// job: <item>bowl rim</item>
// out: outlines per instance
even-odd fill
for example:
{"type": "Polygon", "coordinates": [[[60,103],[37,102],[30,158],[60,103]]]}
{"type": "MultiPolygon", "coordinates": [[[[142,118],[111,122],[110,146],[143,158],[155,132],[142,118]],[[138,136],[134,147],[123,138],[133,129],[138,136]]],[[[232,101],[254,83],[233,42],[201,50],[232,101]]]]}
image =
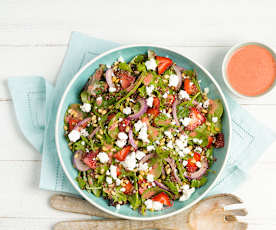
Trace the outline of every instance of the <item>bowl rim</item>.
{"type": "Polygon", "coordinates": [[[239,97],[239,98],[248,99],[255,99],[260,97],[265,96],[271,93],[275,87],[276,85],[276,81],[275,79],[273,83],[268,89],[268,90],[258,95],[252,96],[250,96],[244,95],[235,90],[229,82],[228,80],[227,71],[227,66],[232,55],[239,49],[246,46],[251,45],[256,45],[262,47],[266,49],[271,53],[275,60],[276,62],[276,54],[272,47],[271,46],[259,41],[242,41],[244,42],[240,42],[234,45],[228,50],[223,59],[223,62],[221,68],[223,79],[225,84],[232,94],[239,97]]]}
{"type": "Polygon", "coordinates": [[[228,104],[222,91],[219,85],[212,75],[202,66],[197,62],[191,58],[184,55],[175,50],[162,45],[146,44],[132,44],[120,46],[116,48],[111,49],[97,56],[90,61],[79,70],[70,81],[65,90],[60,101],[58,108],[55,125],[55,139],[57,151],[60,163],[66,176],[76,191],[91,204],[101,210],[109,214],[120,218],[132,220],[145,221],[156,220],[166,218],[177,214],[189,208],[195,204],[203,198],[213,187],[217,182],[224,169],[229,156],[229,154],[232,138],[232,129],[231,116],[228,104]],[[146,217],[139,217],[129,216],[114,212],[99,205],[88,197],[77,185],[73,179],[69,174],[63,161],[60,149],[59,136],[58,137],[59,131],[58,129],[59,125],[59,121],[61,114],[63,104],[69,90],[78,77],[83,73],[83,71],[99,59],[113,52],[134,47],[151,47],[155,48],[164,49],[175,53],[187,59],[199,67],[209,78],[212,82],[216,86],[223,101],[225,106],[225,111],[229,117],[228,121],[229,131],[228,146],[225,153],[225,158],[223,162],[222,166],[216,177],[209,187],[199,197],[189,204],[177,210],[170,213],[158,216],[146,217]]]}

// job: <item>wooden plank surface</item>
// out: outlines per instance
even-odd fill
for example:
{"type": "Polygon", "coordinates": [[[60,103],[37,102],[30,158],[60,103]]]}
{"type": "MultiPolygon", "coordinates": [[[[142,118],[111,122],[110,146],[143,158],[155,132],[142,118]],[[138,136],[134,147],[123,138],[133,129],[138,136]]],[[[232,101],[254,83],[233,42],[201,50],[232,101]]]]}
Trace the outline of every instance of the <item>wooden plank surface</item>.
{"type": "MultiPolygon", "coordinates": [[[[49,196],[54,193],[38,189],[41,159],[40,154],[26,141],[17,125],[11,99],[7,89],[7,77],[12,76],[25,76],[39,75],[54,83],[67,46],[71,31],[76,30],[101,38],[112,40],[123,44],[138,43],[150,43],[166,45],[196,60],[209,70],[211,74],[221,77],[221,63],[226,52],[236,42],[244,40],[259,40],[267,42],[276,48],[276,34],[274,29],[276,25],[276,17],[275,12],[276,4],[275,0],[237,0],[227,1],[215,0],[211,1],[197,0],[193,1],[179,0],[172,1],[164,0],[116,1],[106,0],[96,1],[50,0],[46,1],[24,0],[18,0],[0,1],[0,126],[0,178],[1,182],[0,197],[0,230],[24,229],[29,230],[50,230],[55,222],[68,219],[88,218],[73,214],[59,212],[51,209],[48,204],[49,196]]],[[[251,178],[235,193],[244,200],[249,211],[248,221],[250,230],[271,230],[276,229],[276,208],[274,208],[276,183],[273,178],[276,172],[275,142],[264,154],[251,173],[251,178]]],[[[276,89],[271,95],[251,101],[239,99],[236,100],[259,120],[276,131],[276,89]]]]}

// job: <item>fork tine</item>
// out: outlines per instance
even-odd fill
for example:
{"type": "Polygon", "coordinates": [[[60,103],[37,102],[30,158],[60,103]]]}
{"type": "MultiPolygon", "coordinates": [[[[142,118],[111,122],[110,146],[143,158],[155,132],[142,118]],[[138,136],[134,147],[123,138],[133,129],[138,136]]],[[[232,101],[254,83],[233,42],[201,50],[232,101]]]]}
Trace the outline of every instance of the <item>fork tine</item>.
{"type": "Polygon", "coordinates": [[[246,216],[248,213],[248,211],[244,208],[240,209],[236,209],[224,211],[224,213],[227,217],[227,215],[242,216],[246,216]]]}

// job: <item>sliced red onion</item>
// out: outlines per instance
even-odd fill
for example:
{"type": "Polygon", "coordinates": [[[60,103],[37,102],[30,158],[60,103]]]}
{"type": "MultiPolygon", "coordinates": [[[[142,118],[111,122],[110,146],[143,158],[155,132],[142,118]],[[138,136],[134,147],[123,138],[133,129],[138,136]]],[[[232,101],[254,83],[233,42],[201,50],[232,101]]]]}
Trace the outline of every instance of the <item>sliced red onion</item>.
{"type": "Polygon", "coordinates": [[[184,176],[188,179],[192,180],[193,179],[200,179],[206,172],[208,168],[208,161],[206,157],[204,157],[201,161],[201,168],[195,172],[191,173],[187,172],[184,173],[184,176]]]}
{"type": "Polygon", "coordinates": [[[90,117],[88,117],[79,122],[77,124],[74,128],[73,130],[80,130],[81,126],[82,126],[91,121],[92,118],[90,117]]]}
{"type": "Polygon", "coordinates": [[[105,78],[106,76],[106,81],[110,89],[111,88],[115,88],[115,86],[112,80],[112,75],[113,71],[112,68],[110,68],[106,71],[105,78]]]}
{"type": "Polygon", "coordinates": [[[139,111],[138,112],[134,114],[129,116],[128,119],[132,120],[137,119],[140,117],[147,111],[148,107],[145,99],[141,98],[139,98],[138,101],[139,102],[141,106],[139,111]]]}
{"type": "Polygon", "coordinates": [[[154,183],[160,188],[165,190],[169,192],[171,192],[169,188],[165,185],[155,180],[154,183]]]}
{"type": "Polygon", "coordinates": [[[180,126],[179,119],[178,121],[177,114],[176,107],[178,103],[178,100],[176,99],[173,104],[172,107],[172,109],[173,117],[177,126],[180,126]]]}
{"type": "Polygon", "coordinates": [[[176,66],[178,65],[173,65],[174,71],[175,69],[176,74],[178,77],[178,83],[176,87],[177,90],[180,89],[181,85],[182,85],[182,81],[181,70],[182,67],[176,66]]]}
{"type": "Polygon", "coordinates": [[[129,142],[134,149],[136,150],[138,147],[135,142],[133,136],[133,132],[131,128],[128,133],[129,138],[129,142]]]}
{"type": "Polygon", "coordinates": [[[155,153],[151,153],[146,155],[140,160],[140,162],[138,163],[143,164],[155,156],[155,153]]]}
{"type": "Polygon", "coordinates": [[[86,171],[90,168],[85,164],[84,164],[82,160],[84,153],[83,151],[79,150],[75,152],[72,157],[73,166],[78,170],[81,171],[86,171]]]}
{"type": "Polygon", "coordinates": [[[97,128],[92,131],[92,132],[88,137],[88,139],[92,139],[98,131],[99,131],[100,127],[97,127],[97,128]]]}
{"type": "Polygon", "coordinates": [[[173,159],[169,157],[165,159],[169,164],[172,170],[173,174],[174,177],[179,184],[183,184],[182,183],[180,179],[177,174],[176,164],[175,163],[174,159],[173,159]]]}

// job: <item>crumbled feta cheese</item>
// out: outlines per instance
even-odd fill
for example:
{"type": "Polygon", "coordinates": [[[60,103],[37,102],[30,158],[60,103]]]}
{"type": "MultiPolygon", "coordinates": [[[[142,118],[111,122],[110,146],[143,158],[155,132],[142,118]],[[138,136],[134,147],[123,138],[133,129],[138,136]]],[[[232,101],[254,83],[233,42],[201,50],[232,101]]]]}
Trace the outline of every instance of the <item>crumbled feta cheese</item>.
{"type": "Polygon", "coordinates": [[[183,135],[180,135],[179,139],[184,142],[188,140],[188,136],[185,134],[181,134],[183,135]]]}
{"type": "Polygon", "coordinates": [[[194,150],[194,152],[201,153],[202,152],[202,148],[198,146],[198,148],[197,146],[194,150]]]}
{"type": "Polygon", "coordinates": [[[108,155],[104,152],[100,152],[97,156],[99,159],[101,163],[105,163],[109,161],[109,159],[108,155]]]}
{"type": "Polygon", "coordinates": [[[121,163],[125,168],[131,171],[134,170],[135,166],[136,168],[136,159],[135,152],[131,152],[133,153],[128,154],[125,160],[122,162],[121,163]]]}
{"type": "Polygon", "coordinates": [[[87,137],[89,134],[87,130],[86,129],[82,129],[80,132],[81,135],[85,137],[87,137]]]}
{"type": "Polygon", "coordinates": [[[109,92],[111,93],[116,92],[116,88],[114,87],[109,87],[109,92]]]}
{"type": "Polygon", "coordinates": [[[152,93],[154,89],[154,86],[152,85],[148,86],[146,88],[147,95],[149,95],[149,97],[152,93]]]}
{"type": "Polygon", "coordinates": [[[155,147],[153,145],[149,145],[148,147],[147,145],[147,151],[150,151],[148,152],[155,150],[155,147]]]}
{"type": "Polygon", "coordinates": [[[106,177],[106,181],[108,184],[112,184],[112,178],[110,177],[106,177]]]}
{"type": "Polygon", "coordinates": [[[68,137],[71,142],[75,142],[80,139],[81,134],[80,133],[80,132],[76,130],[72,130],[69,134],[68,137]]]}
{"type": "Polygon", "coordinates": [[[163,97],[165,100],[168,96],[168,93],[166,91],[163,95],[163,97]]]}
{"type": "Polygon", "coordinates": [[[119,139],[123,140],[127,140],[128,139],[128,135],[124,132],[119,132],[118,137],[119,139]]]}
{"type": "Polygon", "coordinates": [[[180,90],[179,94],[179,98],[182,99],[190,100],[190,97],[188,93],[184,90],[180,90]]]}
{"type": "Polygon", "coordinates": [[[203,104],[203,106],[205,109],[209,107],[210,102],[208,98],[203,104]]]}
{"type": "Polygon", "coordinates": [[[161,143],[159,142],[161,141],[157,140],[154,142],[158,145],[161,143]]]}
{"type": "Polygon", "coordinates": [[[141,128],[139,133],[138,138],[139,139],[147,143],[149,143],[147,131],[147,126],[144,122],[142,127],[143,128],[141,128]]]}
{"type": "Polygon", "coordinates": [[[139,164],[139,170],[142,171],[146,171],[148,168],[148,163],[143,163],[145,164],[139,164]]]}
{"type": "Polygon", "coordinates": [[[157,210],[162,210],[163,206],[163,204],[157,201],[153,201],[152,203],[153,209],[159,211],[157,210]]]}
{"type": "Polygon", "coordinates": [[[127,115],[131,114],[131,108],[129,107],[127,107],[123,109],[123,113],[127,115]]]}
{"type": "Polygon", "coordinates": [[[108,169],[106,172],[106,175],[110,175],[110,171],[108,169]]]}
{"type": "Polygon", "coordinates": [[[207,94],[209,93],[209,88],[207,87],[208,88],[204,88],[204,93],[207,94]]]}
{"type": "Polygon", "coordinates": [[[83,145],[85,145],[85,142],[83,141],[80,143],[83,145]]]}
{"type": "Polygon", "coordinates": [[[184,167],[187,166],[188,162],[189,161],[183,160],[183,165],[184,167]]]}
{"type": "Polygon", "coordinates": [[[218,118],[217,117],[213,117],[212,120],[212,122],[216,123],[218,120],[218,118]]]}
{"type": "Polygon", "coordinates": [[[91,110],[91,104],[87,103],[84,103],[84,104],[80,106],[80,109],[84,112],[90,112],[91,110]]]}
{"type": "Polygon", "coordinates": [[[141,151],[137,150],[139,151],[136,151],[136,158],[137,160],[141,160],[145,155],[145,153],[141,151]]]}
{"type": "Polygon", "coordinates": [[[140,120],[134,124],[134,127],[137,133],[144,125],[144,123],[140,120]]]}
{"type": "Polygon", "coordinates": [[[121,183],[121,181],[118,177],[116,180],[116,186],[119,186],[121,183]]]}
{"type": "Polygon", "coordinates": [[[164,133],[169,139],[173,139],[171,138],[173,137],[171,132],[169,131],[165,131],[164,133]]]}
{"type": "Polygon", "coordinates": [[[184,189],[183,192],[182,196],[179,198],[179,201],[184,201],[189,199],[192,194],[195,190],[194,186],[193,188],[189,189],[184,189]]]}
{"type": "Polygon", "coordinates": [[[178,138],[175,142],[176,146],[180,149],[184,149],[186,147],[184,143],[185,142],[183,142],[179,139],[178,138]]]}
{"type": "Polygon", "coordinates": [[[116,209],[120,209],[120,204],[117,204],[116,207],[116,209]]]}
{"type": "Polygon", "coordinates": [[[193,138],[193,142],[195,143],[202,144],[203,140],[197,138],[193,138]]]}
{"type": "Polygon", "coordinates": [[[115,181],[117,178],[117,167],[115,165],[111,165],[110,168],[110,172],[111,176],[115,181]]]}
{"type": "Polygon", "coordinates": [[[122,56],[121,55],[118,59],[118,62],[124,62],[124,60],[122,56]]]}
{"type": "Polygon", "coordinates": [[[120,139],[116,141],[116,145],[120,148],[122,148],[126,145],[127,141],[125,140],[120,140],[120,139]]]}
{"type": "Polygon", "coordinates": [[[167,143],[167,147],[171,149],[173,149],[173,147],[174,149],[173,144],[171,140],[167,143]]]}
{"type": "Polygon", "coordinates": [[[177,87],[176,86],[178,85],[179,81],[179,79],[177,75],[173,74],[171,76],[170,74],[169,82],[169,86],[177,87]]]}
{"type": "Polygon", "coordinates": [[[154,175],[150,174],[147,175],[147,179],[149,182],[153,182],[154,180],[154,175]]]}
{"type": "Polygon", "coordinates": [[[146,209],[152,209],[153,207],[153,203],[152,205],[153,201],[150,199],[149,199],[145,201],[146,209]]]}
{"type": "Polygon", "coordinates": [[[148,106],[151,107],[152,107],[153,103],[153,98],[151,95],[149,98],[148,97],[146,101],[148,106]]]}
{"type": "Polygon", "coordinates": [[[126,190],[123,186],[120,190],[121,192],[125,192],[126,190]]]}
{"type": "Polygon", "coordinates": [[[154,58],[151,58],[151,59],[145,62],[145,67],[146,65],[147,70],[155,70],[157,66],[156,61],[154,58]]]}
{"type": "Polygon", "coordinates": [[[120,117],[118,120],[119,122],[123,121],[123,118],[120,117]]]}
{"type": "Polygon", "coordinates": [[[169,118],[171,118],[171,114],[166,112],[165,108],[163,111],[162,109],[162,113],[168,117],[169,118]]]}
{"type": "Polygon", "coordinates": [[[180,119],[180,122],[184,125],[182,126],[186,126],[185,127],[189,125],[191,121],[191,118],[187,117],[183,118],[185,119],[180,119]]]}
{"type": "Polygon", "coordinates": [[[197,167],[200,168],[201,168],[201,162],[197,161],[196,164],[197,167]]]}

